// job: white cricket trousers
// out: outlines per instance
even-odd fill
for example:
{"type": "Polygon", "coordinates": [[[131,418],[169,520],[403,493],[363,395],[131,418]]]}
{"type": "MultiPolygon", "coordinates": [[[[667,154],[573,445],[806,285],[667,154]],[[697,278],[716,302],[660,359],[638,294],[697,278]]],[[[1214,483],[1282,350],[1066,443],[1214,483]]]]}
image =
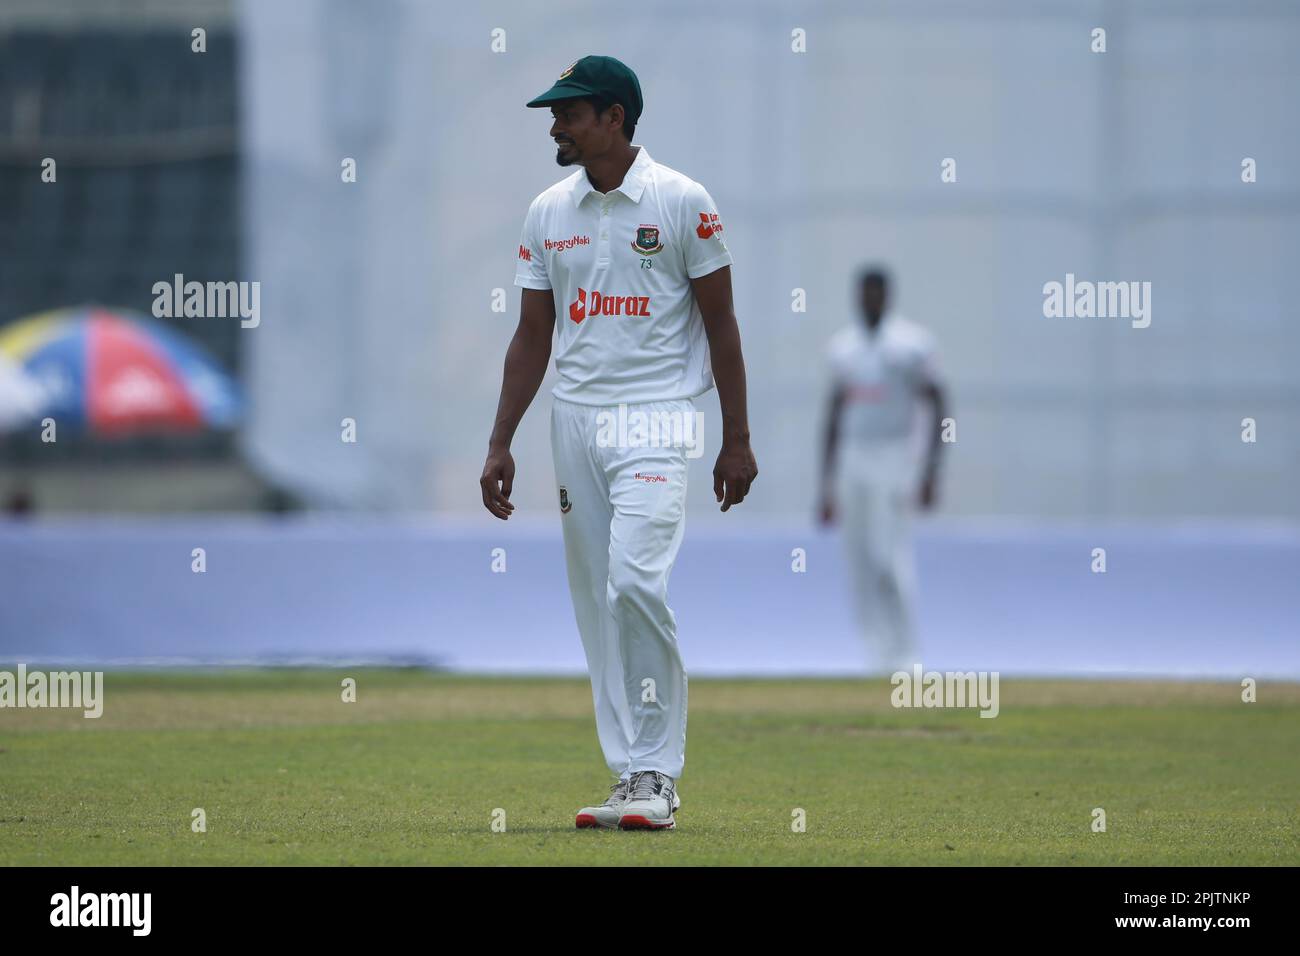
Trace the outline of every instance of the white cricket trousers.
{"type": "Polygon", "coordinates": [[[838,486],[837,503],[859,623],[874,665],[885,671],[911,667],[916,658],[913,606],[916,584],[915,562],[911,530],[911,516],[916,488],[915,457],[906,443],[884,442],[848,451],[841,464],[838,486]]]}
{"type": "Polygon", "coordinates": [[[570,590],[591,681],[598,739],[609,769],[624,780],[637,771],[656,770],[677,779],[683,770],[687,713],[687,678],[678,649],[675,618],[667,603],[668,580],[684,533],[688,456],[681,442],[650,444],[655,435],[619,426],[619,421],[637,423],[637,412],[663,423],[695,414],[692,399],[607,406],[580,405],[556,398],[552,406],[551,435],[570,590]]]}

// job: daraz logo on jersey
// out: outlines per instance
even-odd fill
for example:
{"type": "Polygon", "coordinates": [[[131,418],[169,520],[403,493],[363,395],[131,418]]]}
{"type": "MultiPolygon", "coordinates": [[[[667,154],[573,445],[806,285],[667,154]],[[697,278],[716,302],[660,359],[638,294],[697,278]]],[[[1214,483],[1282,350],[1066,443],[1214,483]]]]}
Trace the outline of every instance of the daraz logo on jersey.
{"type": "Polygon", "coordinates": [[[569,305],[569,318],[576,323],[580,323],[589,315],[616,315],[650,317],[648,296],[614,296],[595,291],[588,291],[580,287],[577,291],[577,299],[569,305]]]}

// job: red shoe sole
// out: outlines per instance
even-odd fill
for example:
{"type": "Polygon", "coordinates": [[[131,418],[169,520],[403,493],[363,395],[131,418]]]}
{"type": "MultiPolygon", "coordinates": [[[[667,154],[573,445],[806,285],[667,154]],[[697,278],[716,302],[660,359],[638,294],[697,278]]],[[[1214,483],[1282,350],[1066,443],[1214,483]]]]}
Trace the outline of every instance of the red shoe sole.
{"type": "Polygon", "coordinates": [[[619,828],[625,830],[635,830],[639,829],[656,830],[671,829],[675,827],[675,821],[665,823],[653,822],[642,816],[627,815],[621,818],[619,822],[619,828]]]}
{"type": "Polygon", "coordinates": [[[599,822],[595,816],[588,814],[578,814],[575,820],[575,827],[578,829],[590,828],[605,829],[607,828],[612,829],[617,827],[605,827],[599,822]]]}

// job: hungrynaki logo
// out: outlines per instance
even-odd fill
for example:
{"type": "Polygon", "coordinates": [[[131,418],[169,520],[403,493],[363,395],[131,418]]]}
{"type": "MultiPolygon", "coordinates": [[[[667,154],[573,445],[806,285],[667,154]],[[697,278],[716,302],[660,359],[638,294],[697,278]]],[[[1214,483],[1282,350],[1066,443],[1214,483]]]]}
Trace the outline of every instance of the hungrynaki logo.
{"type": "Polygon", "coordinates": [[[569,318],[576,323],[580,323],[589,315],[616,315],[650,317],[648,296],[613,296],[594,291],[589,292],[579,287],[577,299],[569,305],[569,318]]]}
{"type": "Polygon", "coordinates": [[[590,240],[589,236],[583,235],[575,235],[571,238],[558,240],[544,239],[544,248],[549,251],[561,252],[576,246],[585,246],[590,244],[590,240]]]}

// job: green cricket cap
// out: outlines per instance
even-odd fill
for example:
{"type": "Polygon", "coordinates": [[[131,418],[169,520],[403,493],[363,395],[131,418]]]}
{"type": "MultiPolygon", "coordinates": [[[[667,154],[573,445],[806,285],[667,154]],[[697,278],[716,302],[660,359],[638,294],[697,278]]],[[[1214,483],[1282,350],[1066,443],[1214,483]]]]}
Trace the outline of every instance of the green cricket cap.
{"type": "Polygon", "coordinates": [[[528,102],[526,106],[531,108],[548,106],[559,100],[596,95],[621,104],[633,125],[638,121],[643,109],[643,101],[639,82],[634,72],[622,62],[612,57],[595,55],[589,55],[578,60],[564,70],[550,89],[528,102]]]}

